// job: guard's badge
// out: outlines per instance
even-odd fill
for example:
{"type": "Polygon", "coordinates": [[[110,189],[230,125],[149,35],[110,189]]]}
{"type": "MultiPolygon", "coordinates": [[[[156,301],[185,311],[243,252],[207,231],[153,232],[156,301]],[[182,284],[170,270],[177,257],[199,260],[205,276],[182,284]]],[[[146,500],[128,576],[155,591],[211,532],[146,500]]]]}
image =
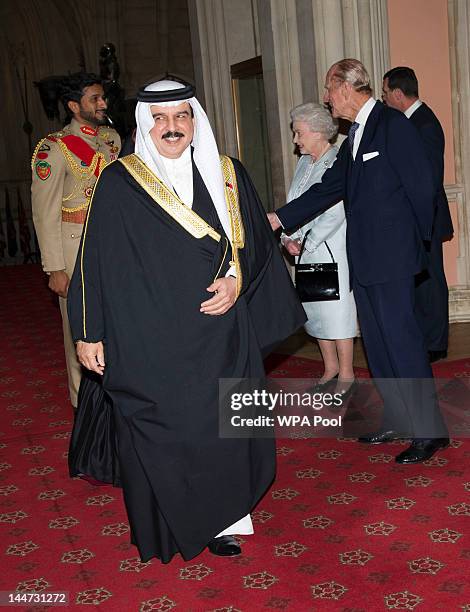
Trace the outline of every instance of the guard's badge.
{"type": "Polygon", "coordinates": [[[35,169],[36,173],[40,180],[46,180],[51,174],[51,166],[48,162],[44,161],[40,161],[36,163],[35,169]]]}
{"type": "Polygon", "coordinates": [[[87,135],[96,136],[98,132],[98,131],[87,125],[84,125],[80,127],[80,131],[85,134],[87,135]]]}
{"type": "Polygon", "coordinates": [[[115,154],[119,152],[119,147],[116,146],[114,140],[106,140],[105,143],[110,149],[110,153],[113,154],[115,154]]]}

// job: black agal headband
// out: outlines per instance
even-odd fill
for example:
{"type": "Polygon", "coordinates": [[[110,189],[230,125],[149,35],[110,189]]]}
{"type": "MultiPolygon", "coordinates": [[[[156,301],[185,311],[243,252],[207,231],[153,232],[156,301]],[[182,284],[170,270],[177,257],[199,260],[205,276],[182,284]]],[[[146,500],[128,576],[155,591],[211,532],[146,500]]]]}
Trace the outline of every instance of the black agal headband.
{"type": "Polygon", "coordinates": [[[137,101],[147,103],[154,103],[156,104],[164,102],[183,100],[187,100],[189,98],[194,97],[195,91],[194,87],[192,85],[185,83],[181,83],[185,86],[181,88],[159,91],[150,91],[143,88],[139,89],[137,96],[137,101]]]}

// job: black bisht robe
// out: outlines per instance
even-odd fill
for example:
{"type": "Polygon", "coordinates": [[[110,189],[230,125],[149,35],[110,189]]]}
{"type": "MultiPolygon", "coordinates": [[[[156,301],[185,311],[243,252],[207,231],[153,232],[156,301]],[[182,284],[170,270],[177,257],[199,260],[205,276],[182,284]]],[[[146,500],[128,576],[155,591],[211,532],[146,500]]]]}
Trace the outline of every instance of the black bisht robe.
{"type": "MultiPolygon", "coordinates": [[[[208,235],[197,240],[171,217],[149,196],[119,161],[104,169],[97,183],[68,296],[69,317],[74,339],[90,342],[104,341],[106,366],[102,385],[112,400],[118,444],[119,469],[133,541],[144,562],[155,556],[167,563],[177,551],[187,560],[199,554],[213,537],[251,511],[269,487],[275,475],[274,439],[220,439],[218,432],[218,379],[223,378],[263,378],[263,355],[305,322],[305,317],[253,185],[240,163],[234,159],[244,231],[244,248],[239,251],[243,284],[235,305],[222,317],[202,314],[199,305],[213,295],[206,291],[223,263],[219,276],[225,276],[231,251],[224,261],[224,240],[217,242],[208,235]]],[[[215,208],[197,169],[193,163],[194,196],[193,210],[224,236],[215,208]]]]}
{"type": "Polygon", "coordinates": [[[69,446],[68,461],[70,476],[87,475],[101,482],[120,486],[119,467],[117,448],[117,435],[115,429],[113,408],[111,400],[104,390],[101,377],[97,374],[89,370],[83,369],[78,395],[77,407],[69,446]]]}

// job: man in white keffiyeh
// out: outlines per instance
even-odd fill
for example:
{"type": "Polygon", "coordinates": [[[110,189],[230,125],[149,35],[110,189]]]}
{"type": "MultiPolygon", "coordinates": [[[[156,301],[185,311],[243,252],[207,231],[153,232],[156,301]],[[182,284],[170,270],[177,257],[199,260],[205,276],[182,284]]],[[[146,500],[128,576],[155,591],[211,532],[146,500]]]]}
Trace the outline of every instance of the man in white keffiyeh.
{"type": "MultiPolygon", "coordinates": [[[[305,315],[294,293],[287,271],[267,224],[260,201],[241,163],[219,154],[211,126],[190,85],[165,79],[138,91],[136,151],[106,168],[94,193],[69,296],[71,326],[81,364],[103,377],[103,387],[113,402],[113,423],[104,431],[78,432],[74,439],[92,439],[89,467],[99,463],[99,449],[111,446],[105,440],[116,427],[120,476],[134,544],[138,547],[142,562],[156,557],[167,563],[178,552],[188,561],[207,547],[214,554],[225,557],[240,554],[240,544],[232,536],[253,534],[250,513],[273,481],[275,456],[273,439],[223,428],[233,414],[219,399],[220,380],[260,380],[265,376],[262,357],[303,323],[305,315]]],[[[103,413],[91,403],[87,409],[101,415],[97,420],[81,418],[80,423],[104,422],[103,413]]]]}
{"type": "MultiPolygon", "coordinates": [[[[180,82],[165,79],[151,84],[139,91],[136,112],[136,137],[135,152],[163,183],[170,187],[188,207],[192,208],[193,198],[193,185],[192,158],[210,195],[225,233],[231,242],[232,232],[225,199],[223,178],[217,145],[207,115],[194,95],[193,88],[180,82]]],[[[208,290],[216,293],[213,300],[201,305],[203,312],[210,314],[222,314],[234,303],[236,290],[234,281],[230,280],[208,290]]],[[[225,277],[236,277],[235,266],[231,265],[225,277]]]]}

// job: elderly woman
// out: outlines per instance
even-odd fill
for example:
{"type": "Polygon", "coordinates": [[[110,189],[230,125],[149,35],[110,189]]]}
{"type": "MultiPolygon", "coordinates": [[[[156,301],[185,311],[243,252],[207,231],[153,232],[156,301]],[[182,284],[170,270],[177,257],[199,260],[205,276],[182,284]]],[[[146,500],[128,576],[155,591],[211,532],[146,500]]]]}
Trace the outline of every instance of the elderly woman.
{"type": "MultiPolygon", "coordinates": [[[[314,390],[319,391],[334,379],[338,378],[335,391],[341,393],[344,399],[351,393],[354,383],[353,358],[353,341],[357,331],[357,322],[355,301],[349,286],[349,272],[346,251],[346,222],[343,202],[339,202],[289,236],[281,235],[281,242],[291,255],[299,256],[301,244],[308,231],[301,263],[323,263],[332,261],[326,243],[338,265],[340,300],[332,301],[302,303],[309,319],[304,326],[308,334],[318,340],[324,364],[324,372],[314,390]]],[[[298,197],[315,183],[320,182],[324,173],[335,161],[338,149],[330,144],[330,140],[336,135],[338,129],[336,122],[327,110],[318,104],[309,103],[296,106],[290,113],[293,126],[294,140],[301,154],[288,195],[288,201],[298,197]]]]}

